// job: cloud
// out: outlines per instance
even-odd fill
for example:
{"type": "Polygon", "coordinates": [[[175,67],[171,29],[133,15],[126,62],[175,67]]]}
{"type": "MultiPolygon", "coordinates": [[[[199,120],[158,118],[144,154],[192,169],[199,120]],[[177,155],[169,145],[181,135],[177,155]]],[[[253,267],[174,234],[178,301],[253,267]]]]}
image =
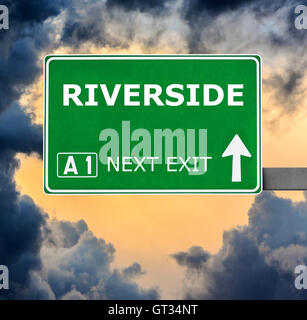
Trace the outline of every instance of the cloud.
{"type": "Polygon", "coordinates": [[[279,105],[279,109],[288,113],[292,113],[296,111],[301,109],[307,90],[305,82],[304,84],[305,76],[305,68],[306,62],[302,62],[299,64],[293,64],[292,67],[280,73],[276,72],[269,76],[268,78],[264,79],[263,84],[269,89],[274,92],[273,97],[279,105]]]}
{"type": "Polygon", "coordinates": [[[34,118],[34,114],[26,113],[22,110],[17,103],[10,108],[6,110],[0,114],[0,154],[8,151],[15,152],[21,152],[27,154],[36,153],[42,158],[43,149],[42,127],[38,125],[32,123],[32,119],[34,118]]]}
{"type": "Polygon", "coordinates": [[[195,251],[195,247],[186,252],[181,252],[171,255],[177,263],[185,268],[187,272],[185,294],[185,298],[194,299],[307,299],[307,294],[304,290],[300,291],[294,288],[294,269],[296,265],[307,263],[307,200],[299,202],[293,202],[289,199],[279,198],[270,192],[264,192],[256,197],[254,203],[249,211],[249,222],[247,226],[237,228],[224,232],[222,249],[216,254],[211,254],[198,247],[195,251]]]}
{"type": "Polygon", "coordinates": [[[10,15],[10,24],[18,28],[27,24],[42,23],[48,18],[58,15],[61,9],[64,5],[69,7],[70,0],[53,0],[55,1],[42,0],[38,1],[34,0],[21,0],[17,1],[11,0],[2,0],[2,4],[6,5],[9,9],[10,15]]]}
{"type": "Polygon", "coordinates": [[[0,94],[0,112],[9,107],[14,101],[17,102],[27,86],[34,82],[42,70],[42,64],[38,61],[38,57],[42,49],[48,45],[50,36],[43,26],[46,20],[59,14],[64,4],[68,5],[70,1],[56,0],[51,2],[46,0],[40,1],[31,0],[29,1],[21,0],[19,1],[5,0],[1,2],[9,8],[9,29],[4,32],[0,32],[0,92],[5,94],[0,94]]]}
{"type": "Polygon", "coordinates": [[[0,254],[1,264],[7,265],[10,271],[10,290],[1,292],[0,299],[84,299],[133,298],[137,299],[158,298],[159,294],[156,288],[145,290],[137,285],[135,278],[143,274],[141,267],[138,263],[121,270],[111,268],[115,252],[113,245],[106,243],[103,239],[95,237],[84,221],[73,223],[66,221],[49,220],[48,216],[41,208],[37,207],[31,198],[21,195],[16,186],[13,175],[20,165],[15,155],[20,152],[30,155],[35,154],[42,158],[43,140],[41,126],[34,124],[34,115],[21,108],[18,102],[28,86],[32,85],[41,74],[42,64],[39,57],[48,46],[55,48],[58,44],[51,35],[54,26],[51,20],[59,15],[65,7],[69,7],[70,1],[3,1],[10,9],[10,29],[1,34],[0,65],[0,132],[0,254]],[[55,42],[49,43],[50,38],[55,42]]]}
{"type": "Polygon", "coordinates": [[[289,119],[294,119],[298,112],[303,112],[307,84],[305,80],[306,76],[306,42],[304,38],[307,34],[294,29],[294,9],[298,1],[281,1],[273,2],[260,0],[251,2],[247,1],[232,9],[226,6],[222,9],[215,12],[211,11],[204,5],[198,9],[192,5],[192,13],[188,10],[183,9],[182,17],[186,20],[189,30],[185,39],[190,53],[207,53],[212,54],[217,53],[240,54],[245,53],[258,54],[262,57],[263,65],[263,108],[265,124],[270,129],[288,129],[289,119]]]}
{"type": "Polygon", "coordinates": [[[14,174],[19,165],[15,154],[19,152],[30,154],[35,153],[42,157],[42,136],[41,127],[33,124],[31,114],[26,114],[16,103],[0,114],[0,252],[1,264],[8,266],[10,273],[10,290],[1,292],[0,298],[15,299],[103,299],[114,298],[118,299],[131,298],[140,299],[159,298],[158,290],[154,288],[147,290],[141,289],[133,279],[143,274],[141,266],[136,263],[122,270],[112,269],[111,264],[114,258],[115,250],[112,244],[106,243],[103,239],[95,237],[84,221],[74,222],[51,220],[28,196],[23,196],[18,192],[14,179],[14,174]]]}
{"type": "Polygon", "coordinates": [[[185,0],[183,9],[184,8],[186,13],[186,17],[196,16],[200,16],[206,11],[213,15],[225,14],[230,11],[239,11],[243,12],[246,8],[255,12],[256,12],[258,17],[267,16],[273,13],[280,8],[284,6],[290,5],[301,4],[300,0],[290,0],[286,1],[282,0],[278,0],[273,2],[269,0],[224,0],[220,1],[204,0],[185,0]]]}
{"type": "Polygon", "coordinates": [[[111,264],[114,258],[115,250],[112,244],[106,243],[103,239],[95,237],[84,221],[74,222],[51,220],[29,197],[20,195],[15,185],[14,174],[20,163],[15,157],[18,152],[42,155],[42,146],[41,127],[31,123],[31,115],[24,113],[18,105],[14,105],[0,114],[0,252],[1,264],[7,265],[10,271],[10,290],[1,292],[0,299],[66,299],[70,298],[103,299],[114,298],[118,299],[131,298],[139,299],[158,298],[159,296],[157,289],[144,290],[137,285],[134,278],[143,275],[140,264],[136,263],[122,270],[112,269],[111,264]]]}
{"type": "Polygon", "coordinates": [[[185,22],[181,19],[179,9],[176,1],[170,1],[170,3],[162,1],[109,1],[106,3],[96,0],[91,1],[86,7],[82,6],[82,2],[76,0],[70,6],[65,9],[65,15],[62,20],[63,25],[60,35],[60,45],[72,48],[76,51],[88,53],[90,48],[95,46],[97,50],[118,50],[127,50],[132,47],[136,47],[143,52],[149,52],[169,50],[177,51],[185,44],[183,43],[185,35],[184,26],[185,22]]]}
{"type": "Polygon", "coordinates": [[[143,271],[140,264],[136,262],[134,262],[134,263],[123,270],[123,274],[127,277],[130,278],[138,276],[145,274],[145,271],[143,271]]]}
{"type": "MultiPolygon", "coordinates": [[[[74,222],[49,220],[47,214],[37,207],[29,197],[20,195],[16,188],[14,180],[14,172],[18,166],[18,162],[15,157],[15,152],[19,149],[8,145],[5,149],[1,147],[0,160],[0,251],[1,263],[8,266],[10,273],[10,290],[1,292],[0,299],[66,299],[70,298],[103,299],[157,299],[159,294],[156,288],[146,290],[139,287],[133,279],[144,274],[138,262],[122,270],[110,268],[114,258],[115,250],[112,244],[106,243],[103,239],[95,237],[84,221],[74,222]]],[[[39,152],[34,147],[31,151],[39,152]]],[[[25,150],[18,150],[25,153],[25,150]]]]}
{"type": "Polygon", "coordinates": [[[0,57],[0,91],[5,94],[0,94],[0,112],[10,106],[12,102],[17,100],[20,96],[24,87],[31,84],[34,80],[39,71],[36,60],[37,53],[32,41],[27,39],[20,39],[12,42],[8,58],[4,52],[0,57]]]}
{"type": "Polygon", "coordinates": [[[201,19],[205,16],[210,21],[210,17],[218,15],[226,12],[232,10],[242,9],[244,6],[249,4],[253,2],[252,0],[233,0],[235,1],[227,0],[220,1],[200,0],[185,0],[183,3],[183,7],[182,9],[183,15],[192,25],[196,22],[197,24],[201,23],[201,19]]]}
{"type": "MultiPolygon", "coordinates": [[[[107,0],[106,5],[107,3],[107,7],[111,7],[118,6],[123,8],[126,10],[138,10],[142,11],[155,10],[159,10],[159,11],[166,7],[168,3],[172,4],[172,0],[166,1],[168,0],[151,0],[147,1],[137,0],[107,0]]],[[[158,11],[154,11],[155,14],[158,11]]]]}
{"type": "Polygon", "coordinates": [[[41,269],[40,249],[43,241],[43,230],[46,224],[46,215],[34,203],[29,197],[20,195],[16,187],[14,179],[14,174],[19,165],[18,161],[15,156],[19,151],[29,155],[35,153],[42,156],[42,132],[41,127],[32,124],[33,115],[24,112],[18,104],[18,100],[23,92],[25,87],[33,82],[41,69],[37,65],[37,58],[38,48],[33,38],[29,38],[26,34],[26,25],[34,22],[26,10],[20,11],[15,9],[28,3],[32,13],[34,9],[31,5],[35,1],[21,1],[17,3],[12,1],[6,1],[2,3],[8,6],[10,11],[10,29],[1,33],[0,39],[1,43],[0,56],[0,178],[0,252],[1,262],[10,268],[10,284],[11,290],[3,293],[1,297],[11,298],[16,297],[18,292],[22,296],[31,281],[31,273],[41,269]]]}
{"type": "Polygon", "coordinates": [[[193,246],[186,252],[182,251],[171,255],[176,261],[180,266],[186,266],[189,268],[194,269],[198,269],[207,261],[210,256],[209,252],[204,251],[202,247],[197,246],[193,246]]]}
{"type": "Polygon", "coordinates": [[[51,297],[58,299],[157,299],[159,296],[158,291],[154,288],[147,290],[143,290],[135,283],[133,279],[144,274],[138,262],[122,270],[110,268],[114,258],[115,250],[112,244],[106,243],[103,239],[95,237],[84,221],[75,222],[52,220],[47,222],[48,229],[41,251],[42,269],[34,274],[41,277],[39,292],[45,291],[45,295],[52,293],[51,297]]]}
{"type": "Polygon", "coordinates": [[[15,153],[11,151],[3,152],[3,149],[0,156],[0,251],[1,263],[8,266],[10,270],[10,280],[12,291],[8,292],[1,292],[5,295],[10,296],[15,294],[11,292],[17,292],[21,291],[28,285],[30,278],[30,272],[41,269],[41,262],[39,254],[42,241],[42,230],[45,226],[45,215],[34,203],[29,197],[20,195],[16,189],[15,183],[13,179],[14,172],[18,165],[18,161],[15,158],[15,153]]]}

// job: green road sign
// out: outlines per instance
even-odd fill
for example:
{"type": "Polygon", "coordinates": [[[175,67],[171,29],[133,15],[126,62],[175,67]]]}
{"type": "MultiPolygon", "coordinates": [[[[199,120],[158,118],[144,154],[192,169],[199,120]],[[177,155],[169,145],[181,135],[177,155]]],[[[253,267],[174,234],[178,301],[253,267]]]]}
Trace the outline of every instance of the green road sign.
{"type": "Polygon", "coordinates": [[[45,61],[44,191],[53,194],[166,193],[259,193],[262,189],[261,142],[261,59],[254,55],[78,55],[46,56],[45,61]]]}

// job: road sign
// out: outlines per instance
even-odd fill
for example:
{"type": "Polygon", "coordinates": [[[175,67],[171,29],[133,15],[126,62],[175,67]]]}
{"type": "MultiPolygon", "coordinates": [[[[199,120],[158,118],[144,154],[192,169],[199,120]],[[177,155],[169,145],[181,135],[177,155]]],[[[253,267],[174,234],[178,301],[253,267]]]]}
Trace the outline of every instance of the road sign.
{"type": "Polygon", "coordinates": [[[57,194],[165,193],[259,193],[262,189],[261,136],[261,59],[254,55],[66,55],[58,55],[45,57],[44,189],[46,193],[57,194]]]}

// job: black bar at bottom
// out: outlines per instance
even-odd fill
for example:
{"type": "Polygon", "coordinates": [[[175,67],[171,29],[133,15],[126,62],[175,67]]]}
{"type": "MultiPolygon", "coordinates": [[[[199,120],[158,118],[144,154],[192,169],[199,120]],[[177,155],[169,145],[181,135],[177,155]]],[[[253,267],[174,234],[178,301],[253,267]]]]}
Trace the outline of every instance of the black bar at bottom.
{"type": "MultiPolygon", "coordinates": [[[[59,318],[59,314],[64,315],[67,311],[67,316],[72,319],[75,315],[82,319],[88,319],[90,314],[97,315],[98,319],[131,320],[141,320],[148,319],[152,320],[169,319],[175,320],[210,319],[210,314],[215,317],[221,318],[225,317],[225,309],[228,315],[233,314],[234,318],[239,316],[242,309],[251,310],[255,318],[263,318],[264,310],[267,311],[270,307],[274,313],[280,312],[284,313],[288,309],[292,314],[294,310],[303,309],[306,305],[306,301],[241,301],[237,300],[233,301],[229,300],[217,301],[193,300],[167,300],[147,301],[141,300],[137,301],[133,300],[119,301],[106,300],[98,301],[0,301],[0,310],[14,316],[17,313],[21,315],[28,314],[35,315],[47,310],[51,318],[59,318]]],[[[243,312],[242,318],[247,318],[243,312]]]]}

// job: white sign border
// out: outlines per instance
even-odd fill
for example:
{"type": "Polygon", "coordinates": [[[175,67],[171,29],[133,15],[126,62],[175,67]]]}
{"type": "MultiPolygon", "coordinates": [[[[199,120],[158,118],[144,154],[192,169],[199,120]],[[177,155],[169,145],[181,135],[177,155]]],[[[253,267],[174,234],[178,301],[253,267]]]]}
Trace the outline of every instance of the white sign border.
{"type": "MultiPolygon", "coordinates": [[[[93,54],[94,55],[60,55],[51,55],[44,67],[44,153],[43,178],[44,192],[48,194],[58,194],[62,195],[75,194],[86,194],[90,195],[105,194],[152,194],[245,194],[260,193],[262,190],[262,134],[260,126],[261,116],[261,107],[260,102],[261,88],[262,84],[260,80],[260,71],[259,61],[254,57],[257,56],[262,61],[259,55],[244,54],[224,55],[200,55],[196,54],[184,55],[186,54],[178,55],[129,55],[105,55],[101,56],[93,54]],[[89,189],[85,190],[79,189],[51,189],[48,185],[48,135],[49,129],[48,125],[49,109],[49,63],[55,60],[178,60],[176,59],[185,60],[252,60],[256,62],[257,82],[257,186],[253,189],[110,189],[89,189]]],[[[50,56],[47,55],[43,61],[50,56]]]]}
{"type": "Polygon", "coordinates": [[[95,152],[58,152],[57,155],[57,177],[61,179],[64,178],[97,178],[98,176],[98,154],[95,152]],[[78,176],[80,175],[72,176],[64,176],[59,175],[59,155],[95,155],[95,162],[96,174],[94,175],[78,176]]]}

